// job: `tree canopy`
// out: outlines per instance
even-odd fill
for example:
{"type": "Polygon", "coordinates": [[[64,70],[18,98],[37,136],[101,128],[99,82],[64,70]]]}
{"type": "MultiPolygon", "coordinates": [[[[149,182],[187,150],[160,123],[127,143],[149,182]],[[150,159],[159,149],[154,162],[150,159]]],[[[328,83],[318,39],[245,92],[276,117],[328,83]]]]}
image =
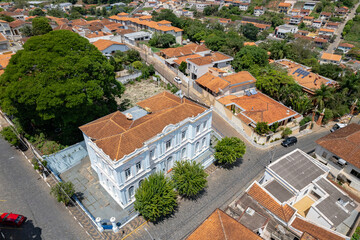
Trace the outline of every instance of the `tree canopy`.
{"type": "Polygon", "coordinates": [[[154,47],[163,48],[169,48],[170,46],[176,42],[176,40],[174,36],[170,34],[154,34],[149,42],[150,45],[154,47]]]}
{"type": "Polygon", "coordinates": [[[95,46],[91,44],[84,38],[73,32],[64,30],[57,30],[44,35],[32,37],[24,44],[24,49],[17,52],[11,59],[4,73],[0,78],[0,99],[2,109],[10,115],[16,116],[25,131],[38,130],[48,136],[57,133],[55,137],[63,144],[71,144],[81,139],[81,134],[77,127],[116,110],[117,105],[114,96],[120,96],[124,90],[123,86],[115,80],[114,69],[108,61],[95,46]]]}
{"type": "Polygon", "coordinates": [[[32,33],[34,36],[41,35],[45,34],[51,31],[52,31],[52,27],[50,26],[49,21],[47,18],[43,17],[37,17],[32,20],[32,33]]]}
{"type": "Polygon", "coordinates": [[[256,46],[246,46],[242,48],[241,48],[239,52],[237,52],[234,59],[233,64],[232,64],[236,71],[247,70],[248,70],[252,67],[257,67],[255,66],[262,67],[268,65],[268,58],[267,51],[263,49],[256,46]]]}
{"type": "Polygon", "coordinates": [[[239,138],[233,137],[225,137],[218,142],[215,147],[216,152],[215,150],[214,156],[218,163],[226,165],[235,163],[239,158],[243,157],[246,151],[246,146],[243,141],[242,142],[239,138]]]}
{"type": "Polygon", "coordinates": [[[257,34],[259,33],[259,29],[252,24],[250,23],[248,23],[242,27],[242,32],[245,37],[253,41],[256,41],[257,39],[257,34]]]}
{"type": "Polygon", "coordinates": [[[206,179],[207,175],[204,170],[200,163],[193,161],[192,162],[184,160],[180,162],[176,162],[175,166],[173,169],[173,174],[172,178],[174,182],[175,186],[179,193],[181,195],[192,198],[196,196],[199,192],[205,188],[207,181],[206,179]]]}
{"type": "Polygon", "coordinates": [[[164,174],[160,172],[151,174],[148,178],[143,181],[140,187],[136,190],[134,206],[135,210],[139,212],[145,219],[152,221],[156,221],[172,213],[177,205],[176,198],[176,193],[174,190],[174,185],[172,181],[168,178],[164,176],[164,174]]]}

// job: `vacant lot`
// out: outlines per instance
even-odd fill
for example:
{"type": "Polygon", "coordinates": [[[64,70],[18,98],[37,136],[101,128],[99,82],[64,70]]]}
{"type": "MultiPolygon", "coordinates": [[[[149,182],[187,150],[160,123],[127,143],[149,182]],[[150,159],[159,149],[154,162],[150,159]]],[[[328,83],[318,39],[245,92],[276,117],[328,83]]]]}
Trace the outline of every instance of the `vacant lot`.
{"type": "Polygon", "coordinates": [[[149,80],[143,80],[140,82],[136,81],[129,83],[125,85],[126,89],[125,92],[120,99],[117,100],[118,104],[119,104],[125,100],[125,99],[129,99],[130,101],[131,106],[128,107],[133,107],[136,103],[146,99],[155,95],[163,91],[165,91],[166,84],[148,79],[149,80]]]}
{"type": "Polygon", "coordinates": [[[360,42],[360,21],[354,21],[354,23],[351,29],[347,35],[345,36],[345,40],[347,41],[356,42],[360,42]]]}

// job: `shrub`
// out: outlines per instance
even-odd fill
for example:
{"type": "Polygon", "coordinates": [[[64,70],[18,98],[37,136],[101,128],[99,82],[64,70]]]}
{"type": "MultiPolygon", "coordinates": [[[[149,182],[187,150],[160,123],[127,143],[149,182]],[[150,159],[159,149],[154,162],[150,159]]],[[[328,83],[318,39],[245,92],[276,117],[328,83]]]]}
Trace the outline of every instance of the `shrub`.
{"type": "Polygon", "coordinates": [[[206,179],[207,175],[204,170],[200,163],[192,162],[184,160],[180,162],[176,162],[175,166],[173,169],[173,174],[172,178],[174,182],[175,186],[181,196],[182,195],[188,197],[195,197],[199,192],[205,188],[207,181],[206,179]]]}
{"type": "Polygon", "coordinates": [[[56,197],[58,202],[63,202],[66,206],[70,202],[70,198],[74,195],[75,191],[74,186],[72,182],[62,182],[58,183],[54,186],[51,189],[50,194],[51,194],[56,197]]]}
{"type": "Polygon", "coordinates": [[[15,146],[19,146],[20,142],[19,138],[17,136],[14,132],[13,128],[10,126],[3,128],[1,132],[0,133],[4,139],[10,143],[11,145],[15,146]]]}
{"type": "Polygon", "coordinates": [[[223,164],[231,164],[235,163],[237,159],[242,157],[245,154],[246,150],[246,146],[243,141],[242,142],[239,138],[233,137],[225,137],[218,142],[215,147],[215,151],[214,155],[218,163],[223,164]]]}
{"type": "Polygon", "coordinates": [[[313,119],[309,116],[305,117],[299,122],[300,126],[302,126],[311,121],[313,119]]]}
{"type": "Polygon", "coordinates": [[[333,118],[333,114],[332,110],[331,110],[327,108],[326,108],[324,112],[324,116],[323,121],[325,124],[330,120],[333,118]]]}
{"type": "Polygon", "coordinates": [[[267,122],[258,122],[256,125],[255,132],[261,135],[268,133],[270,130],[269,126],[268,126],[267,122]]]}
{"type": "Polygon", "coordinates": [[[292,130],[291,129],[287,127],[287,128],[284,129],[282,133],[282,137],[285,138],[289,136],[291,133],[292,135],[292,130]]]}

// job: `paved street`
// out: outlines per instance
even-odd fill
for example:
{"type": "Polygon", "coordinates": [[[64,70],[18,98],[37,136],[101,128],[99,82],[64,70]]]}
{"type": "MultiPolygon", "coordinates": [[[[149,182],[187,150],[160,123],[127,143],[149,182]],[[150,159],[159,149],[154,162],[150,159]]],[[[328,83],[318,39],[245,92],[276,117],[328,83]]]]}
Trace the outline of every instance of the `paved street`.
{"type": "Polygon", "coordinates": [[[57,202],[55,198],[50,195],[50,189],[38,174],[33,170],[31,165],[20,152],[16,150],[1,138],[0,140],[0,212],[6,212],[10,211],[16,213],[24,215],[28,218],[27,222],[20,228],[7,227],[0,225],[0,239],[12,239],[16,240],[21,239],[34,239],[38,240],[42,239],[57,240],[62,239],[66,240],[73,239],[89,239],[89,237],[80,225],[73,218],[63,204],[57,202]]]}
{"type": "MultiPolygon", "coordinates": [[[[266,165],[269,164],[272,155],[274,160],[298,147],[306,152],[312,151],[315,147],[315,140],[329,133],[329,130],[325,128],[319,128],[316,132],[306,136],[300,137],[297,145],[287,148],[280,146],[276,146],[267,150],[260,150],[248,144],[247,152],[244,157],[242,162],[239,163],[231,169],[218,169],[208,177],[208,187],[205,193],[196,201],[180,200],[178,211],[171,217],[162,222],[155,225],[151,223],[147,224],[126,239],[150,239],[150,235],[156,239],[182,239],[190,233],[217,208],[225,206],[236,196],[241,194],[251,182],[254,179],[262,174],[266,165]]],[[[229,136],[234,136],[243,138],[218,116],[214,114],[214,119],[213,123],[222,134],[229,136]]]]}
{"type": "Polygon", "coordinates": [[[330,44],[326,51],[326,52],[330,53],[334,53],[334,49],[338,46],[341,40],[341,35],[345,26],[346,22],[349,20],[353,19],[355,15],[356,10],[360,3],[359,1],[352,9],[351,11],[345,19],[345,21],[339,25],[338,29],[334,31],[337,36],[333,43],[330,44]]]}

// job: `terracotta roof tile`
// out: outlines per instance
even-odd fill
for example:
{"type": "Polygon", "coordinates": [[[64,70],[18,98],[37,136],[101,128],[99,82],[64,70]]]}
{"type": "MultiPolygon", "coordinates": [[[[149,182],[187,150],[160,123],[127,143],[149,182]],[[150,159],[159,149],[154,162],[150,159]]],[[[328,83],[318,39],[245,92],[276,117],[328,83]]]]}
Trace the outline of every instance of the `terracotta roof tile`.
{"type": "Polygon", "coordinates": [[[354,48],[355,46],[351,44],[347,43],[342,43],[338,45],[340,46],[338,47],[345,47],[350,48],[354,48]]]}
{"type": "Polygon", "coordinates": [[[321,59],[329,60],[334,61],[341,61],[342,56],[341,55],[333,54],[328,53],[324,52],[321,57],[321,59]]]}
{"type": "Polygon", "coordinates": [[[280,2],[278,6],[281,7],[291,7],[292,6],[291,3],[287,3],[283,2],[281,4],[280,2]]]}
{"type": "Polygon", "coordinates": [[[147,107],[151,109],[152,113],[136,120],[128,120],[122,112],[116,112],[94,121],[80,127],[81,131],[92,139],[98,147],[102,149],[104,153],[108,155],[112,160],[117,161],[125,156],[142,147],[144,142],[159,134],[168,124],[175,124],[189,117],[196,116],[206,110],[206,108],[200,106],[189,100],[185,99],[182,101],[176,96],[166,92],[164,92],[138,103],[139,106],[143,108],[147,107]]]}
{"type": "Polygon", "coordinates": [[[317,140],[316,143],[328,150],[339,157],[352,164],[358,168],[360,168],[360,125],[353,122],[352,124],[327,135],[317,140]]]}
{"type": "Polygon", "coordinates": [[[187,60],[199,66],[207,65],[212,63],[214,62],[226,60],[231,60],[231,57],[228,56],[224,54],[219,52],[214,52],[216,53],[212,53],[210,56],[206,56],[187,60]]]}
{"type": "Polygon", "coordinates": [[[188,59],[201,57],[202,56],[197,54],[194,54],[190,55],[179,57],[175,60],[173,61],[178,65],[182,64],[181,63],[181,62],[185,62],[185,64],[187,59],[188,59]]]}
{"type": "Polygon", "coordinates": [[[86,35],[86,38],[93,38],[107,36],[112,35],[112,34],[100,31],[99,32],[91,33],[86,35]]]}
{"type": "Polygon", "coordinates": [[[5,67],[8,65],[11,58],[14,53],[9,53],[11,54],[1,54],[0,57],[0,63],[1,69],[7,68],[5,67]]]}
{"type": "Polygon", "coordinates": [[[309,234],[317,240],[345,240],[345,238],[338,235],[326,229],[316,225],[304,220],[297,217],[296,217],[294,221],[292,222],[291,226],[296,229],[302,232],[308,233],[309,234]]]}
{"type": "Polygon", "coordinates": [[[25,24],[25,21],[17,19],[17,20],[14,21],[9,23],[9,26],[12,28],[16,28],[21,26],[25,24]]]}
{"type": "Polygon", "coordinates": [[[202,76],[195,81],[200,85],[209,89],[213,92],[215,93],[219,93],[220,89],[223,89],[229,86],[229,82],[228,82],[220,77],[217,77],[208,72],[202,76]]]}
{"type": "Polygon", "coordinates": [[[197,44],[193,43],[181,47],[173,48],[169,48],[161,50],[160,52],[166,56],[167,58],[171,58],[189,55],[196,54],[194,53],[209,51],[209,49],[204,45],[199,45],[197,44]]]}
{"type": "Polygon", "coordinates": [[[103,39],[99,39],[101,40],[98,40],[94,42],[93,41],[93,45],[97,47],[100,51],[102,51],[113,45],[123,45],[125,44],[109,40],[103,39]]]}
{"type": "Polygon", "coordinates": [[[225,240],[223,239],[232,240],[259,240],[263,239],[240,223],[219,209],[216,209],[186,240],[225,240]]]}
{"type": "Polygon", "coordinates": [[[255,181],[251,188],[247,191],[247,194],[255,200],[261,205],[267,209],[286,223],[290,221],[291,217],[295,214],[295,210],[292,208],[287,204],[282,205],[279,203],[271,196],[256,182],[255,181]]]}

